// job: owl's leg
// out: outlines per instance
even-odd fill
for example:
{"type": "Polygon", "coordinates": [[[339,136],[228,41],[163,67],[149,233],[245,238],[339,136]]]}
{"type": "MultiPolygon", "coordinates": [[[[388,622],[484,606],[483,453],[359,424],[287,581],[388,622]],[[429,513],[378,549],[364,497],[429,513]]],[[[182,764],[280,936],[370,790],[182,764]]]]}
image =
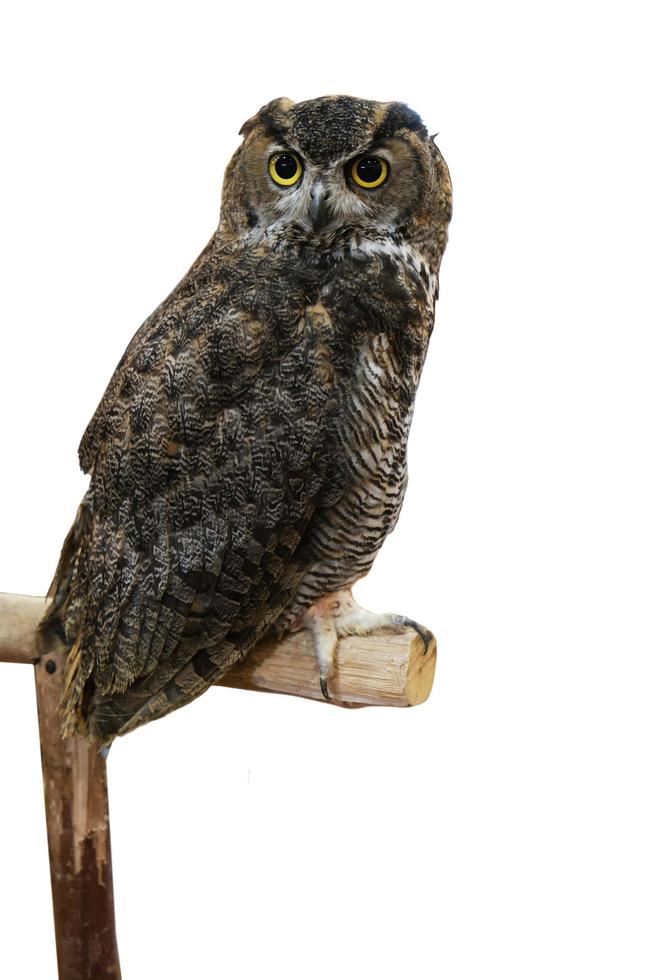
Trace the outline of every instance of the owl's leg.
{"type": "Polygon", "coordinates": [[[328,681],[333,674],[335,653],[338,645],[338,635],[332,614],[334,603],[340,593],[334,593],[323,597],[308,608],[302,618],[300,625],[308,629],[312,638],[315,655],[319,665],[320,683],[321,690],[325,699],[329,700],[328,681]]]}
{"type": "Polygon", "coordinates": [[[423,641],[426,653],[433,639],[431,632],[415,621],[405,616],[387,613],[381,614],[368,611],[359,606],[352,596],[350,588],[323,596],[308,608],[297,625],[307,628],[312,636],[315,655],[319,665],[321,690],[325,698],[330,699],[328,683],[333,673],[335,655],[340,637],[351,635],[367,635],[384,629],[399,630],[409,627],[415,630],[423,641]]]}

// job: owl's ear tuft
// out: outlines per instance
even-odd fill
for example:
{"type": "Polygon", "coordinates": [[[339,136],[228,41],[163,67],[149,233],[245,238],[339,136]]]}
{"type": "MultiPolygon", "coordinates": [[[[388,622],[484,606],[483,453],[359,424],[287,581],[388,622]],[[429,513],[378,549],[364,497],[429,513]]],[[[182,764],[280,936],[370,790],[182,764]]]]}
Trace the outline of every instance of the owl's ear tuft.
{"type": "Polygon", "coordinates": [[[262,107],[256,114],[251,117],[244,123],[239,131],[239,135],[247,137],[256,126],[261,125],[269,129],[279,129],[282,122],[283,116],[294,104],[293,101],[285,97],[281,97],[271,101],[262,107]]]}
{"type": "Polygon", "coordinates": [[[391,137],[397,131],[401,129],[409,129],[424,138],[428,138],[428,131],[419,114],[403,103],[397,102],[391,102],[388,106],[385,116],[375,132],[375,140],[381,140],[391,137]]]}

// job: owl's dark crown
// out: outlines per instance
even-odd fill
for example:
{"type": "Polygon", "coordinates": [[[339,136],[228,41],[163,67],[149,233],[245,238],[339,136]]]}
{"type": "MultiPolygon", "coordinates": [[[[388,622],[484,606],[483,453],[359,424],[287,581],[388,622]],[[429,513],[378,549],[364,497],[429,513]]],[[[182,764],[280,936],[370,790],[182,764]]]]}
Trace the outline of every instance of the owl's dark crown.
{"type": "MultiPolygon", "coordinates": [[[[347,96],[328,96],[293,104],[286,99],[277,99],[265,106],[255,118],[269,136],[281,142],[301,146],[308,158],[319,165],[326,165],[344,157],[354,154],[365,140],[373,144],[392,137],[398,130],[408,129],[427,139],[427,130],[418,113],[401,103],[382,104],[347,96]]],[[[249,131],[250,120],[242,129],[242,133],[249,131]]]]}

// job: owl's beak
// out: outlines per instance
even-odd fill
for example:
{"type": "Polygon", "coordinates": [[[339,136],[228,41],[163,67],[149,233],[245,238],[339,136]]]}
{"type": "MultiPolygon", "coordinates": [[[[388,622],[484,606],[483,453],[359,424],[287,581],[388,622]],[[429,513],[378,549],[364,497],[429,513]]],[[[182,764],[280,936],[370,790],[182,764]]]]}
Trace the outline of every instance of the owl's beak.
{"type": "Polygon", "coordinates": [[[310,198],[309,215],[314,232],[318,233],[323,229],[330,219],[329,195],[321,181],[316,181],[313,185],[310,192],[310,198]]]}

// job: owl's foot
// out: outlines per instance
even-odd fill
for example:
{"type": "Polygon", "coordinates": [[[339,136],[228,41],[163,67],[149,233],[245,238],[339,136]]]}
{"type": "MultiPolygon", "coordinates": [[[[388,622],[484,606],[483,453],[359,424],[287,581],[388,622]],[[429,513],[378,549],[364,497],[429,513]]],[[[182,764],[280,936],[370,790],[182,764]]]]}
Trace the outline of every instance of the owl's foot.
{"type": "Polygon", "coordinates": [[[321,691],[326,700],[330,700],[329,681],[334,671],[335,656],[339,641],[343,636],[354,635],[364,636],[382,630],[401,630],[409,627],[415,630],[422,639],[425,654],[433,640],[433,635],[428,629],[408,617],[396,614],[381,614],[368,611],[359,606],[353,598],[350,590],[342,590],[324,596],[311,605],[302,616],[297,626],[308,629],[312,637],[315,655],[319,666],[321,691]]]}

